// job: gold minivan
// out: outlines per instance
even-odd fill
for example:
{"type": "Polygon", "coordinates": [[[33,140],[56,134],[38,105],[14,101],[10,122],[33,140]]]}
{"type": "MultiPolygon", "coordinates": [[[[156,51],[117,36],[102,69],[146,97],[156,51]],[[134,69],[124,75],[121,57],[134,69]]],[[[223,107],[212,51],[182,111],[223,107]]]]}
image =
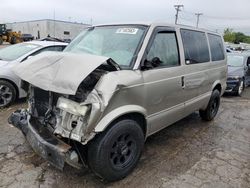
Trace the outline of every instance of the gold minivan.
{"type": "Polygon", "coordinates": [[[72,41],[63,52],[47,52],[36,56],[14,67],[14,71],[22,80],[22,86],[29,94],[29,108],[16,111],[9,117],[9,122],[21,130],[34,150],[40,155],[52,163],[56,168],[63,169],[65,162],[77,168],[89,167],[95,174],[108,181],[113,181],[121,179],[128,175],[135,167],[139,160],[146,138],[190,114],[195,111],[199,111],[201,118],[207,121],[213,120],[219,110],[220,98],[226,88],[227,68],[225,50],[223,40],[219,34],[214,32],[190,27],[160,23],[100,25],[88,28],[72,41]]]}

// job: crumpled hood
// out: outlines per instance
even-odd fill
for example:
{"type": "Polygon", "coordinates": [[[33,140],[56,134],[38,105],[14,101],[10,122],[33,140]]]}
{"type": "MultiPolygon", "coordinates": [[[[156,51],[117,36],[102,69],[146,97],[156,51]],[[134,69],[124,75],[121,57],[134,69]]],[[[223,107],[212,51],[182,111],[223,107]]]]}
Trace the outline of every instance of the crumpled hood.
{"type": "Polygon", "coordinates": [[[75,95],[76,92],[81,82],[95,69],[109,59],[106,57],[87,54],[79,54],[64,52],[44,52],[25,61],[19,64],[13,68],[13,70],[17,76],[35,86],[45,90],[65,94],[71,95],[75,95]]]}
{"type": "Polygon", "coordinates": [[[228,76],[243,76],[244,74],[244,68],[242,67],[234,67],[228,66],[228,76]]]}

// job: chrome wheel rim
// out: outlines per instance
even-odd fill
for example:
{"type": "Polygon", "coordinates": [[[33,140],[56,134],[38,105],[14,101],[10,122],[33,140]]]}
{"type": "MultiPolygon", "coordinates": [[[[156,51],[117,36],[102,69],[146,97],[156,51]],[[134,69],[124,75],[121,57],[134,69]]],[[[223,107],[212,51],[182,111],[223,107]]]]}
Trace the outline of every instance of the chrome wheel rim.
{"type": "Polygon", "coordinates": [[[241,81],[239,87],[238,92],[239,96],[243,91],[244,87],[244,83],[245,82],[241,81]]]}
{"type": "Polygon", "coordinates": [[[11,102],[13,95],[10,88],[8,86],[4,85],[0,85],[0,107],[3,107],[7,105],[11,102]]]}

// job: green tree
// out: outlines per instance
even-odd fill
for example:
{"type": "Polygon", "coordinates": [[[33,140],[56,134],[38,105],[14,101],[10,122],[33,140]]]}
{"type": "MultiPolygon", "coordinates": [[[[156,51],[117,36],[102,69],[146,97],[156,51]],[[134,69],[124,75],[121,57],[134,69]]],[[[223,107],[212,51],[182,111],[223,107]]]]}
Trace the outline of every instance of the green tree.
{"type": "Polygon", "coordinates": [[[236,38],[235,33],[234,31],[233,33],[233,29],[227,28],[224,30],[224,39],[227,43],[228,42],[234,43],[236,38]]]}
{"type": "Polygon", "coordinates": [[[250,44],[250,36],[247,36],[244,40],[243,42],[246,43],[250,44]]]}
{"type": "Polygon", "coordinates": [[[235,35],[235,39],[234,43],[239,44],[240,42],[244,42],[244,40],[248,37],[246,35],[240,32],[236,32],[235,35]]]}

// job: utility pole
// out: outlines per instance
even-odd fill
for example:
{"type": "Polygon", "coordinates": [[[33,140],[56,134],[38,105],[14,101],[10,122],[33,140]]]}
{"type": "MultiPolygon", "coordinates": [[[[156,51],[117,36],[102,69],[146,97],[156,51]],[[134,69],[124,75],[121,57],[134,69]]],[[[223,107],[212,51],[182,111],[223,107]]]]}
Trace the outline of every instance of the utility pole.
{"type": "Polygon", "coordinates": [[[175,24],[177,24],[178,19],[179,11],[181,11],[181,9],[179,9],[184,7],[184,5],[174,5],[174,7],[176,10],[175,20],[175,24]]]}
{"type": "Polygon", "coordinates": [[[200,16],[204,14],[202,13],[195,13],[195,14],[197,17],[196,27],[198,28],[200,16]]]}

